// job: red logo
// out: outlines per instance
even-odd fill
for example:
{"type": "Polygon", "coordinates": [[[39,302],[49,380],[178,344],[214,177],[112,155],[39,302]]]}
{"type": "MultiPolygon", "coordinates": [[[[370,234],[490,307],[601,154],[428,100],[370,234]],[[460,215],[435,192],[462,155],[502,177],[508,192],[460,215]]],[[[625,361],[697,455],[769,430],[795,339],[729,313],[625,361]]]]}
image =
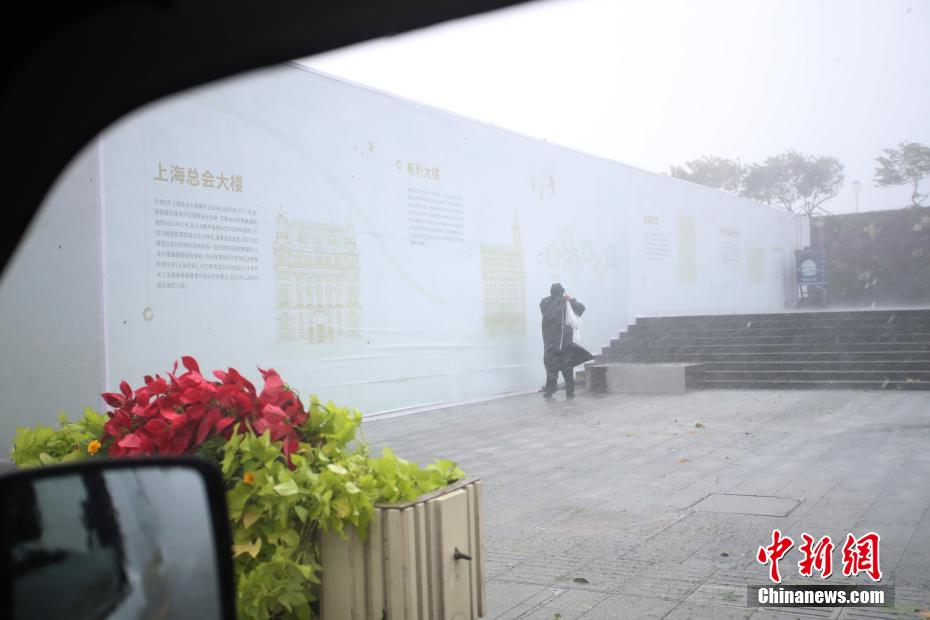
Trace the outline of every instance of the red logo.
{"type": "Polygon", "coordinates": [[[779,529],[774,529],[772,536],[772,544],[767,547],[759,547],[757,554],[757,561],[764,565],[770,563],[770,579],[775,583],[781,583],[781,578],[778,566],[778,562],[791,548],[794,544],[793,540],[789,537],[783,537],[779,529]]]}
{"type": "MultiPolygon", "coordinates": [[[[858,538],[849,532],[842,550],[842,572],[844,576],[851,577],[865,572],[873,581],[879,582],[882,578],[879,560],[879,550],[880,536],[874,532],[870,532],[858,538]]],[[[798,563],[800,576],[813,577],[815,570],[824,580],[833,574],[832,554],[835,546],[828,534],[818,540],[806,533],[802,533],[803,542],[798,548],[803,557],[798,563]]],[[[771,582],[778,584],[782,582],[778,563],[794,545],[794,541],[776,528],[772,533],[772,543],[768,546],[758,548],[756,559],[760,564],[769,565],[771,582]]]]}
{"type": "Polygon", "coordinates": [[[873,581],[880,581],[882,576],[879,564],[879,546],[880,538],[877,533],[870,532],[857,539],[849,533],[843,548],[843,576],[854,576],[862,572],[867,573],[873,581]]]}
{"type": "Polygon", "coordinates": [[[802,537],[804,542],[799,548],[803,555],[802,560],[798,563],[799,571],[802,576],[812,576],[814,570],[818,571],[823,579],[828,578],[832,573],[832,554],[834,546],[829,535],[820,539],[815,546],[813,537],[806,533],[802,533],[802,537]]]}

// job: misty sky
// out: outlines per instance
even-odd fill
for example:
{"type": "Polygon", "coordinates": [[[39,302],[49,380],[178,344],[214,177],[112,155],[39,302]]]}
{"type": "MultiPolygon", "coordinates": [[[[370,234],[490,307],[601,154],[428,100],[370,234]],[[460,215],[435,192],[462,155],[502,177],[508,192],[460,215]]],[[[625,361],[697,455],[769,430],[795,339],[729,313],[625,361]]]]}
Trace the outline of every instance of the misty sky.
{"type": "Polygon", "coordinates": [[[874,188],[875,156],[905,139],[930,145],[930,0],[544,0],[407,34],[370,42],[302,60],[307,66],[531,136],[653,171],[667,173],[669,166],[708,154],[754,162],[792,148],[808,153],[837,156],[846,167],[846,184],[840,195],[823,205],[833,213],[850,212],[856,207],[850,181],[861,180],[860,210],[896,208],[909,203],[910,189],[874,188]]]}

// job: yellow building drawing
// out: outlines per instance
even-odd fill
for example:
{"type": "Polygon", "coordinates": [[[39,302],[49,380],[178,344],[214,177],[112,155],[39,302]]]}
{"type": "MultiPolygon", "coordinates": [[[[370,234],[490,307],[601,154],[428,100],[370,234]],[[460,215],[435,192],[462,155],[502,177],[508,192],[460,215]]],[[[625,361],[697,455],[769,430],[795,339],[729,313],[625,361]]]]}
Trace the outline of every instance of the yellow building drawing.
{"type": "Polygon", "coordinates": [[[491,336],[503,333],[524,333],[526,324],[525,301],[525,277],[522,242],[518,222],[515,214],[513,226],[513,243],[509,245],[482,244],[481,249],[481,270],[483,282],[484,308],[484,324],[485,334],[491,336]]]}
{"type": "Polygon", "coordinates": [[[328,343],[358,335],[360,314],[359,299],[359,258],[354,229],[351,223],[342,226],[301,220],[290,220],[279,211],[273,253],[275,280],[275,307],[276,329],[279,340],[318,343],[328,343]]]}
{"type": "Polygon", "coordinates": [[[749,281],[755,283],[762,283],[765,279],[765,252],[764,248],[753,246],[747,250],[747,261],[749,281]]]}

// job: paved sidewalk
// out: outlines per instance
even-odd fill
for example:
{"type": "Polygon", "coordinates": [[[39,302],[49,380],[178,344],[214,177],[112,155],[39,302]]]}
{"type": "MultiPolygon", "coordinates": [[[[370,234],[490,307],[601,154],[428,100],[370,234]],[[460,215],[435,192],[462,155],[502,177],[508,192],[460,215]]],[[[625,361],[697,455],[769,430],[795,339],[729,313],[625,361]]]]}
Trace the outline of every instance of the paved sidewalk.
{"type": "Polygon", "coordinates": [[[490,615],[494,618],[836,618],[930,617],[930,579],[930,394],[921,392],[759,391],[699,391],[674,396],[580,395],[573,401],[545,401],[538,394],[519,396],[425,414],[365,422],[362,430],[377,452],[386,444],[408,460],[455,459],[469,475],[485,481],[485,537],[490,615]],[[780,565],[786,583],[821,583],[819,578],[801,579],[797,566],[802,531],[818,537],[829,534],[837,545],[830,584],[871,583],[867,577],[843,578],[841,548],[847,533],[879,532],[882,584],[896,586],[896,606],[891,609],[824,609],[760,610],[746,607],[746,585],[765,585],[768,569],[755,561],[757,547],[771,543],[772,528],[779,528],[797,542],[780,565]],[[717,497],[695,506],[710,494],[796,498],[802,502],[717,497]],[[788,516],[746,514],[781,511],[788,516]]]}

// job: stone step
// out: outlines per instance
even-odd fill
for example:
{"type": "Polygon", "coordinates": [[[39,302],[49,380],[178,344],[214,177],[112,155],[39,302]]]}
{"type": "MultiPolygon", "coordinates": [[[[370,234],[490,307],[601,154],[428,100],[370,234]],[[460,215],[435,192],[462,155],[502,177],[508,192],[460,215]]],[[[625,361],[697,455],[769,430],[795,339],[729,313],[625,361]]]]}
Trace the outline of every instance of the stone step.
{"type": "Polygon", "coordinates": [[[627,327],[627,335],[647,335],[654,336],[660,334],[691,336],[699,335],[706,336],[726,335],[741,336],[745,335],[764,336],[787,336],[803,334],[815,336],[828,336],[838,334],[849,334],[864,333],[889,335],[902,334],[930,334],[930,324],[893,324],[847,325],[829,324],[811,325],[784,323],[786,324],[773,324],[746,323],[732,326],[720,325],[669,325],[664,327],[654,326],[631,325],[627,327]]]}
{"type": "Polygon", "coordinates": [[[813,370],[824,371],[882,371],[897,372],[911,370],[919,372],[930,372],[930,361],[921,362],[907,361],[806,361],[788,362],[774,362],[770,361],[758,362],[707,362],[693,366],[692,371],[700,370],[717,371],[741,371],[768,370],[788,372],[813,370]]]}
{"type": "Polygon", "coordinates": [[[903,331],[930,331],[930,321],[884,322],[836,322],[832,321],[812,322],[770,321],[747,321],[726,324],[722,323],[704,323],[696,322],[692,323],[676,322],[664,324],[634,324],[629,327],[627,331],[636,332],[647,332],[656,333],[666,331],[735,330],[789,329],[794,331],[831,329],[849,331],[894,330],[903,331]]]}
{"type": "Polygon", "coordinates": [[[687,320],[718,321],[736,320],[775,319],[801,320],[806,319],[844,319],[887,320],[895,316],[894,320],[902,318],[930,318],[930,308],[908,308],[904,309],[892,309],[832,310],[749,314],[711,315],[678,315],[644,316],[637,317],[637,321],[645,323],[650,322],[687,320]]]}
{"type": "Polygon", "coordinates": [[[871,324],[912,322],[921,323],[930,323],[930,310],[912,310],[908,311],[881,312],[793,313],[748,315],[714,315],[655,317],[637,317],[635,323],[642,326],[681,325],[723,325],[728,326],[749,323],[818,324],[871,324]]]}
{"type": "Polygon", "coordinates": [[[905,310],[809,312],[779,314],[664,317],[642,317],[611,341],[595,359],[598,364],[656,365],[687,364],[686,383],[689,388],[756,389],[930,389],[930,309],[909,309],[905,310]]]}
{"type": "Polygon", "coordinates": [[[740,335],[725,334],[715,335],[705,335],[701,333],[659,333],[655,334],[638,332],[634,334],[622,334],[617,338],[611,339],[608,346],[626,346],[641,343],[660,343],[674,346],[689,345],[745,345],[756,344],[760,345],[773,344],[808,344],[819,348],[842,343],[859,343],[866,342],[882,344],[911,343],[930,343],[930,332],[924,333],[881,334],[867,333],[839,333],[828,335],[794,334],[781,336],[761,336],[752,334],[740,335]]]}
{"type": "Polygon", "coordinates": [[[806,361],[827,362],[866,361],[878,362],[891,361],[904,361],[925,362],[930,361],[930,352],[922,351],[899,351],[891,352],[859,351],[849,352],[810,351],[797,353],[758,353],[752,352],[732,353],[623,354],[612,352],[597,356],[596,361],[601,362],[677,363],[728,362],[800,362],[806,361]]]}
{"type": "Polygon", "coordinates": [[[717,370],[700,367],[688,369],[688,378],[697,381],[734,381],[747,380],[754,381],[758,380],[769,381],[818,381],[825,382],[867,381],[882,382],[886,381],[906,383],[918,382],[930,384],[930,371],[896,370],[892,371],[882,370],[848,370],[836,371],[815,369],[790,371],[780,370],[717,370]]]}
{"type": "Polygon", "coordinates": [[[688,385],[689,389],[749,389],[756,390],[779,389],[825,389],[848,390],[852,389],[871,390],[930,390],[930,383],[891,382],[865,381],[802,381],[728,380],[706,380],[697,385],[688,385]]]}
{"type": "Polygon", "coordinates": [[[890,343],[874,343],[870,342],[852,343],[839,343],[821,347],[813,346],[808,343],[766,344],[727,344],[723,345],[697,344],[674,345],[658,341],[656,342],[641,342],[616,345],[605,350],[603,354],[631,354],[635,355],[666,354],[672,355],[683,354],[707,354],[778,353],[791,353],[804,354],[810,352],[834,352],[838,353],[871,352],[897,353],[902,352],[930,352],[930,342],[890,343]]]}

